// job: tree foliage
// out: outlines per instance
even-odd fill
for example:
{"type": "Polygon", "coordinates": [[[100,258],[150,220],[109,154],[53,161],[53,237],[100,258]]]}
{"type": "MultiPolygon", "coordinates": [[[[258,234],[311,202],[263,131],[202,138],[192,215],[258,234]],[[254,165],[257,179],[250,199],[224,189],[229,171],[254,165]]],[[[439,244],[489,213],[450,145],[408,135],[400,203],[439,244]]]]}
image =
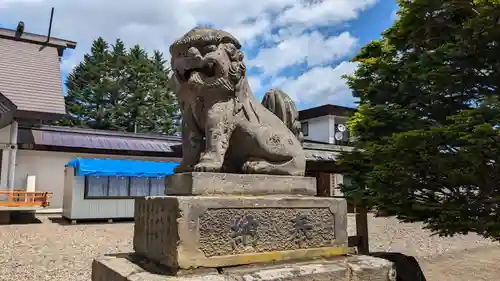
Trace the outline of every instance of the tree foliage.
{"type": "Polygon", "coordinates": [[[93,42],[90,53],[86,54],[82,62],[70,73],[66,83],[68,94],[65,98],[68,116],[58,122],[58,125],[72,126],[121,131],[167,134],[171,134],[177,131],[178,109],[177,102],[168,84],[170,76],[170,70],[165,67],[165,60],[161,52],[155,50],[150,57],[146,51],[137,45],[127,50],[121,40],[117,39],[114,45],[110,46],[103,38],[98,38],[93,42]]]}
{"type": "Polygon", "coordinates": [[[364,46],[354,59],[360,65],[354,75],[346,77],[355,97],[360,99],[358,111],[350,121],[350,128],[357,139],[355,151],[342,154],[340,162],[350,180],[343,188],[347,197],[357,203],[375,209],[380,216],[396,216],[404,222],[423,221],[428,228],[441,235],[451,235],[472,232],[495,239],[500,239],[500,100],[499,96],[500,74],[500,0],[399,0],[399,18],[394,25],[384,32],[381,40],[374,41],[364,46]]]}

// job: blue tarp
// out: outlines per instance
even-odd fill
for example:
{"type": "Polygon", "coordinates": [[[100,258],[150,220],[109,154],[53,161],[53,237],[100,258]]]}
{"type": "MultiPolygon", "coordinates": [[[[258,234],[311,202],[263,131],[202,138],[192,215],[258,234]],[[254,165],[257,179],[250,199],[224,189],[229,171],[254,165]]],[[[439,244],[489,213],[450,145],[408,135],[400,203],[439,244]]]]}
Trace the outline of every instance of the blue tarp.
{"type": "Polygon", "coordinates": [[[76,176],[113,176],[136,177],[164,177],[174,173],[174,168],[180,163],[172,162],[152,162],[129,160],[96,159],[75,158],[66,164],[66,166],[74,168],[76,176]]]}

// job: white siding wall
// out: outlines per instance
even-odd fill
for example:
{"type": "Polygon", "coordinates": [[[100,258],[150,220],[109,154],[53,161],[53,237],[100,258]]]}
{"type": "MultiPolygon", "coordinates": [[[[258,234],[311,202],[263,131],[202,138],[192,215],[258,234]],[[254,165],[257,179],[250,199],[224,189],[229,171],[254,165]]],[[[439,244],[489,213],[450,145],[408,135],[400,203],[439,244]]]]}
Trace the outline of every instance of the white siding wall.
{"type": "Polygon", "coordinates": [[[308,140],[325,142],[329,142],[330,136],[330,129],[329,131],[330,124],[330,120],[329,116],[323,116],[321,117],[305,120],[300,121],[303,122],[308,122],[308,136],[304,136],[304,140],[308,140]]]}
{"type": "Polygon", "coordinates": [[[70,167],[65,168],[64,176],[64,180],[63,199],[63,215],[67,214],[70,215],[71,213],[73,204],[72,203],[72,198],[74,179],[74,169],[70,167]]]}
{"type": "Polygon", "coordinates": [[[329,136],[328,143],[333,144],[335,143],[335,137],[334,139],[335,131],[335,116],[328,116],[328,134],[329,136]]]}
{"type": "Polygon", "coordinates": [[[8,165],[9,161],[9,156],[10,150],[8,149],[3,149],[8,146],[10,138],[10,125],[0,129],[0,153],[2,153],[1,167],[0,178],[0,190],[7,190],[8,165]]]}
{"type": "Polygon", "coordinates": [[[330,116],[324,116],[300,121],[303,122],[308,122],[309,131],[307,136],[303,137],[307,140],[318,141],[333,144],[336,142],[334,137],[335,131],[335,124],[337,123],[342,124],[346,124],[347,117],[328,115],[330,116]]]}
{"type": "Polygon", "coordinates": [[[97,158],[120,159],[125,159],[149,161],[166,161],[179,162],[180,158],[154,157],[124,156],[120,155],[87,154],[79,153],[56,152],[46,151],[18,150],[17,155],[15,179],[15,185],[16,189],[25,189],[27,176],[32,175],[36,176],[36,191],[42,191],[53,192],[53,197],[50,201],[50,208],[62,208],[65,176],[64,172],[66,164],[73,158],[97,158]]]}

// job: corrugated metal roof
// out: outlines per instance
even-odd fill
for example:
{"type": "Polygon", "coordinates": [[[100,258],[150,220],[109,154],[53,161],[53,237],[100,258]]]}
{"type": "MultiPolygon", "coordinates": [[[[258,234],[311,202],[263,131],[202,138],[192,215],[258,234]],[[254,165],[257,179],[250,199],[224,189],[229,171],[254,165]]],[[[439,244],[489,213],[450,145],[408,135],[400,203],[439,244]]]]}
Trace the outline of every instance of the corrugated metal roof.
{"type": "Polygon", "coordinates": [[[120,135],[112,135],[98,134],[91,132],[86,133],[80,132],[63,131],[36,129],[32,129],[31,132],[34,144],[39,145],[80,148],[114,150],[121,150],[151,152],[174,152],[172,146],[180,145],[180,141],[168,140],[160,138],[154,138],[136,137],[120,135]]]}
{"type": "Polygon", "coordinates": [[[40,45],[0,38],[0,92],[17,106],[18,111],[26,111],[56,114],[65,114],[65,107],[60,68],[59,57],[57,49],[52,47],[44,47],[40,45]]]}

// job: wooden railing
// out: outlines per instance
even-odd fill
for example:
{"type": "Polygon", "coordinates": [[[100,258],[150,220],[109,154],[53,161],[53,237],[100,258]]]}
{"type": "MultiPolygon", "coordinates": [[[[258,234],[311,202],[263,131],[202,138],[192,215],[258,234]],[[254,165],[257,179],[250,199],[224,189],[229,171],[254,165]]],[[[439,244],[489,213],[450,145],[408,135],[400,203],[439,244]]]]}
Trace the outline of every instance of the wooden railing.
{"type": "Polygon", "coordinates": [[[14,191],[0,191],[0,206],[9,207],[46,207],[50,205],[48,201],[51,197],[52,192],[36,192],[14,191]]]}

